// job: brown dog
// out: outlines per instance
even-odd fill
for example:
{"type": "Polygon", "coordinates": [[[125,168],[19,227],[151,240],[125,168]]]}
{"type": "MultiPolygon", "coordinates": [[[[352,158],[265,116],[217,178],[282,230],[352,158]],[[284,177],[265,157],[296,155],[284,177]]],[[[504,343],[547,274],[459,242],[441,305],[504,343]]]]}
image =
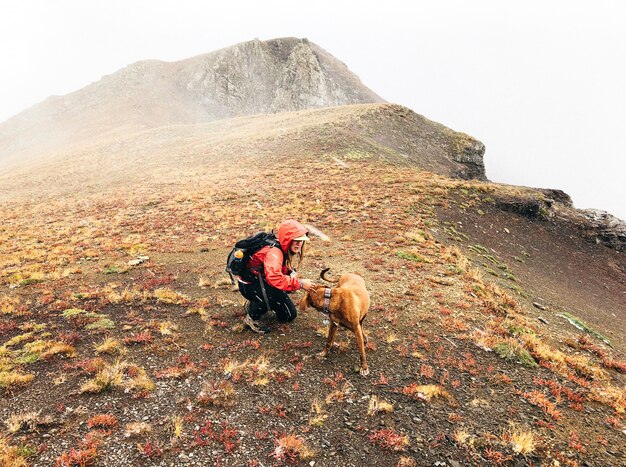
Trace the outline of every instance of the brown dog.
{"type": "Polygon", "coordinates": [[[370,373],[367,366],[365,348],[366,338],[362,327],[362,323],[368,311],[370,303],[370,297],[362,277],[355,274],[344,274],[337,280],[331,280],[325,277],[329,267],[321,272],[320,278],[326,281],[339,284],[332,289],[323,286],[319,286],[306,292],[299,304],[299,308],[302,312],[309,306],[329,315],[329,322],[328,337],[325,349],[318,355],[325,358],[332,347],[339,325],[340,325],[354,332],[360,352],[360,360],[361,364],[360,373],[363,377],[370,373]]]}

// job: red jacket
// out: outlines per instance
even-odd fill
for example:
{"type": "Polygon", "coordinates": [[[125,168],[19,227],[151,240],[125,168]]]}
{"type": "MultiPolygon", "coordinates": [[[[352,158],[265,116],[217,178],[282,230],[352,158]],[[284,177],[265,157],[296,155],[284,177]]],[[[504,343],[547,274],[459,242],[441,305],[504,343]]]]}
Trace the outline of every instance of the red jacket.
{"type": "Polygon", "coordinates": [[[262,248],[253,255],[247,264],[247,268],[252,270],[253,274],[258,275],[257,271],[262,266],[264,271],[265,279],[270,286],[288,292],[301,289],[303,285],[298,278],[290,276],[284,263],[284,258],[287,253],[292,240],[306,234],[308,230],[295,220],[285,220],[279,227],[277,236],[280,244],[280,248],[267,246],[262,248]]]}

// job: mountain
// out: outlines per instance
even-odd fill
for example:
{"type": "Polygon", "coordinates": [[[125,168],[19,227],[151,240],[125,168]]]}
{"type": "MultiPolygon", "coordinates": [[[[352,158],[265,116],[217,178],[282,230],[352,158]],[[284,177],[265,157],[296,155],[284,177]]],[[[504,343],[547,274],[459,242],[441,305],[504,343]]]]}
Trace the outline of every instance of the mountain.
{"type": "Polygon", "coordinates": [[[25,159],[36,158],[43,151],[65,150],[81,142],[106,139],[140,130],[180,124],[197,124],[232,117],[351,104],[385,102],[366,87],[345,65],[321,48],[305,39],[286,38],[264,41],[254,40],[178,62],[169,63],[153,60],[138,62],[103,78],[99,81],[66,96],[54,96],[0,124],[0,167],[23,163],[25,159]]]}
{"type": "Polygon", "coordinates": [[[626,237],[618,221],[602,213],[577,210],[563,191],[496,184],[486,180],[480,142],[396,104],[381,102],[337,61],[306,40],[284,39],[264,42],[254,41],[177,63],[141,62],[69,95],[51,99],[2,124],[3,168],[0,177],[0,376],[0,465],[366,465],[370,466],[482,465],[623,465],[626,422],[626,237]],[[325,343],[328,315],[301,309],[294,323],[278,323],[271,312],[264,319],[273,332],[259,337],[243,325],[243,301],[223,270],[234,241],[259,230],[271,230],[285,218],[298,218],[311,232],[298,274],[321,283],[319,272],[328,266],[336,276],[349,271],[363,276],[373,301],[364,324],[370,377],[358,375],[358,354],[352,333],[341,330],[328,359],[315,358],[325,343]]]}
{"type": "MultiPolygon", "coordinates": [[[[159,178],[158,172],[165,167],[183,167],[189,173],[206,172],[206,160],[230,161],[245,149],[247,155],[266,153],[268,143],[280,151],[280,144],[267,141],[267,134],[278,139],[321,126],[338,150],[352,144],[356,150],[368,147],[380,147],[379,157],[399,158],[440,174],[486,180],[483,163],[484,145],[467,135],[455,132],[399,106],[389,105],[365,86],[345,65],[318,46],[305,39],[286,38],[262,42],[255,40],[178,62],[143,61],[129,66],[71,94],[51,98],[19,114],[0,125],[0,198],[10,198],[23,193],[33,196],[76,190],[77,185],[106,187],[110,183],[126,183],[131,170],[134,177],[159,178]]],[[[320,147],[325,147],[322,137],[318,136],[320,147]]]]}

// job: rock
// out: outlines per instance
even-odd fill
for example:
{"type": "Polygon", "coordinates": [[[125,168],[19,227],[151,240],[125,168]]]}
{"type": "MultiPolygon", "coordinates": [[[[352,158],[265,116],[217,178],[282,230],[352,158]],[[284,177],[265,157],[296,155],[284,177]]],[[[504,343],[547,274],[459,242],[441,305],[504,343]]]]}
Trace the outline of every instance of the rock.
{"type": "Polygon", "coordinates": [[[537,189],[544,194],[546,203],[550,206],[555,203],[558,203],[568,207],[573,207],[573,203],[571,197],[566,193],[561,190],[555,189],[537,189]]]}
{"type": "Polygon", "coordinates": [[[533,220],[544,218],[550,206],[539,196],[533,197],[511,196],[503,196],[497,199],[495,204],[497,208],[504,211],[516,213],[533,220]]]}
{"type": "Polygon", "coordinates": [[[133,266],[135,266],[141,264],[146,261],[150,259],[149,258],[148,256],[139,256],[138,258],[128,261],[128,265],[133,266]]]}
{"type": "Polygon", "coordinates": [[[543,305],[537,302],[533,302],[533,306],[542,310],[546,310],[546,306],[543,305]]]}
{"type": "Polygon", "coordinates": [[[621,252],[626,252],[626,222],[612,215],[605,211],[594,209],[579,210],[586,222],[585,233],[586,237],[611,248],[621,252]]]}
{"type": "Polygon", "coordinates": [[[455,176],[464,179],[474,179],[488,181],[485,172],[483,157],[485,152],[485,145],[481,142],[463,133],[453,133],[451,140],[451,148],[452,160],[460,163],[464,166],[458,170],[455,176]]]}

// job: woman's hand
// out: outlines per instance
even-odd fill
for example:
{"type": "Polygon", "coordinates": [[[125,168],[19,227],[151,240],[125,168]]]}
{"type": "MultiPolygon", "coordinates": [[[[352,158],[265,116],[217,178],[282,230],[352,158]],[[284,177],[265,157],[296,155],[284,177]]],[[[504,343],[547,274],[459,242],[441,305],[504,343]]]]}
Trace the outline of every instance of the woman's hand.
{"type": "Polygon", "coordinates": [[[315,287],[316,284],[311,280],[307,279],[301,279],[302,288],[306,291],[308,291],[315,287]]]}

